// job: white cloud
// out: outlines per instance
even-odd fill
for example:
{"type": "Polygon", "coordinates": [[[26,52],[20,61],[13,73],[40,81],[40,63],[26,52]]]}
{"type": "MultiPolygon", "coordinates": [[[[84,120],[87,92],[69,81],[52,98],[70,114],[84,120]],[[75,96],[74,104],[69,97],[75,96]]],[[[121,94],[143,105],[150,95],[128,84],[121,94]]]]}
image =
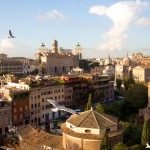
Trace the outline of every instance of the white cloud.
{"type": "Polygon", "coordinates": [[[23,51],[22,52],[23,45],[22,45],[18,43],[17,43],[15,39],[9,38],[11,39],[1,39],[0,42],[0,53],[4,53],[8,55],[8,57],[17,56],[21,55],[19,56],[21,56],[23,51]]]}
{"type": "Polygon", "coordinates": [[[122,50],[125,46],[128,40],[127,32],[130,28],[132,23],[136,21],[139,17],[140,12],[146,7],[148,6],[148,4],[139,0],[136,0],[132,1],[127,1],[119,2],[114,4],[109,7],[101,6],[95,6],[91,8],[89,12],[92,13],[99,15],[105,15],[110,18],[113,22],[114,23],[111,29],[103,35],[104,40],[105,38],[106,43],[102,44],[100,47],[100,49],[107,50],[112,50],[110,51],[117,50],[122,50]]]}
{"type": "Polygon", "coordinates": [[[150,18],[142,17],[144,18],[139,18],[141,19],[137,20],[136,24],[139,26],[150,26],[150,18]]]}
{"type": "Polygon", "coordinates": [[[1,40],[0,41],[0,47],[3,49],[11,48],[12,49],[16,47],[13,42],[12,39],[3,39],[1,40]]]}
{"type": "Polygon", "coordinates": [[[63,13],[60,12],[55,9],[51,10],[53,11],[49,11],[42,14],[40,11],[37,15],[37,19],[41,21],[46,21],[51,19],[54,20],[58,19],[63,20],[67,19],[66,18],[63,14],[63,13]]]}

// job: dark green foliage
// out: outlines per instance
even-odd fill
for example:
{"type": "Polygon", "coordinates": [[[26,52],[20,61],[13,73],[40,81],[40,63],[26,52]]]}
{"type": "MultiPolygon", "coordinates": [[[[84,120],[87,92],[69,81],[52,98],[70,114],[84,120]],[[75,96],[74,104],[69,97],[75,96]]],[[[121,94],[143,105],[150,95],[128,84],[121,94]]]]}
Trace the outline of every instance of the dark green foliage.
{"type": "Polygon", "coordinates": [[[120,90],[122,82],[122,80],[120,79],[116,79],[116,85],[118,90],[120,90]]]}
{"type": "Polygon", "coordinates": [[[99,66],[99,62],[95,62],[89,65],[90,68],[96,68],[94,67],[99,66]]]}
{"type": "Polygon", "coordinates": [[[14,93],[10,93],[10,97],[13,99],[22,98],[27,97],[29,94],[28,90],[27,92],[14,93]]]}
{"type": "Polygon", "coordinates": [[[137,112],[135,110],[129,103],[124,100],[120,102],[115,102],[108,106],[107,105],[103,105],[101,106],[105,109],[104,110],[105,113],[116,117],[120,120],[128,120],[128,119],[131,115],[132,122],[134,119],[134,117],[137,112]]]}
{"type": "Polygon", "coordinates": [[[56,80],[55,80],[57,85],[63,85],[65,83],[64,80],[58,79],[56,80]]]}
{"type": "Polygon", "coordinates": [[[84,59],[81,60],[79,60],[79,67],[84,69],[85,70],[90,70],[89,64],[92,62],[84,59]]]}
{"type": "Polygon", "coordinates": [[[40,70],[36,69],[31,72],[29,73],[32,75],[36,75],[40,72],[38,71],[40,70]]]}
{"type": "Polygon", "coordinates": [[[146,143],[149,143],[149,130],[148,125],[146,119],[143,126],[143,128],[141,138],[141,144],[142,146],[146,146],[146,143]]]}
{"type": "Polygon", "coordinates": [[[129,90],[128,89],[128,88],[132,87],[135,83],[133,79],[134,78],[129,78],[127,77],[124,79],[124,83],[125,91],[129,90]],[[131,87],[131,85],[132,85],[132,86],[131,87]]]}
{"type": "Polygon", "coordinates": [[[111,145],[110,141],[107,130],[105,129],[104,133],[100,147],[100,150],[111,150],[111,145]]]}
{"type": "Polygon", "coordinates": [[[31,87],[39,87],[43,85],[39,82],[37,81],[33,81],[26,84],[30,85],[28,86],[31,87]]]}
{"type": "Polygon", "coordinates": [[[127,91],[129,87],[130,83],[129,82],[129,78],[125,78],[124,81],[124,85],[125,91],[127,91]]]}
{"type": "Polygon", "coordinates": [[[124,122],[120,121],[122,122],[120,122],[121,124],[124,128],[125,129],[124,134],[123,143],[127,145],[127,146],[131,146],[136,144],[140,144],[141,142],[141,133],[142,129],[141,126],[136,126],[136,125],[132,123],[124,122]]]}
{"type": "Polygon", "coordinates": [[[143,150],[143,147],[141,145],[135,144],[137,145],[130,146],[129,149],[130,150],[143,150]]]}
{"type": "Polygon", "coordinates": [[[139,108],[143,108],[147,106],[148,98],[148,88],[143,84],[135,84],[135,85],[128,89],[126,96],[126,98],[127,102],[131,104],[131,107],[132,105],[135,109],[139,110],[139,108]]]}
{"type": "Polygon", "coordinates": [[[116,143],[113,149],[114,150],[129,150],[127,146],[125,144],[121,143],[117,143],[117,145],[116,143]]]}
{"type": "Polygon", "coordinates": [[[104,110],[104,106],[100,105],[102,104],[97,104],[96,107],[96,111],[100,113],[104,113],[105,111],[104,110]]]}
{"type": "Polygon", "coordinates": [[[90,93],[88,98],[88,102],[86,108],[86,110],[90,110],[92,106],[91,93],[90,93]]]}

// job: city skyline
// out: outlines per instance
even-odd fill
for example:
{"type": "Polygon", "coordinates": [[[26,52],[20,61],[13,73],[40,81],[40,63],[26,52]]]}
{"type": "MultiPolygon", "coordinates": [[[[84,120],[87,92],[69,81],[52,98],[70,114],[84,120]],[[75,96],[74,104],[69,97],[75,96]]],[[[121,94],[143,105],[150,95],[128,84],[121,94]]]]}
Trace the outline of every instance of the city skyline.
{"type": "Polygon", "coordinates": [[[113,0],[109,1],[95,0],[79,0],[73,1],[65,0],[61,4],[59,0],[51,1],[40,1],[32,0],[29,2],[21,2],[18,0],[11,1],[7,0],[1,2],[0,11],[1,24],[0,37],[0,47],[1,53],[6,53],[10,57],[18,56],[22,56],[30,58],[33,58],[34,55],[43,42],[49,50],[51,47],[52,40],[55,39],[58,41],[58,46],[67,49],[73,49],[77,45],[78,41],[84,49],[83,58],[93,58],[106,57],[109,53],[111,57],[125,56],[127,51],[130,55],[130,53],[135,52],[141,52],[146,55],[149,55],[148,50],[149,52],[150,47],[148,43],[148,39],[150,38],[149,28],[150,24],[150,2],[147,0],[121,0],[113,0]],[[11,30],[13,34],[16,38],[12,39],[8,39],[8,31],[11,30]]]}

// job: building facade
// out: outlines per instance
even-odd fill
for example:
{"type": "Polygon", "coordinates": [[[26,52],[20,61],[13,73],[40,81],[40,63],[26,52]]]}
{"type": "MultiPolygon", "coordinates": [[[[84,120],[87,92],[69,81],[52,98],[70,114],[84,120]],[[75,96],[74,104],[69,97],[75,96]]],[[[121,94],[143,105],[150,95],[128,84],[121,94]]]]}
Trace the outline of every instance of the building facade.
{"type": "Polygon", "coordinates": [[[12,126],[12,114],[11,109],[10,102],[6,100],[7,101],[0,101],[0,135],[6,134],[8,131],[8,126],[12,126]]]}
{"type": "Polygon", "coordinates": [[[39,49],[39,51],[36,55],[35,53],[35,59],[39,64],[43,64],[43,68],[45,69],[45,74],[56,75],[60,75],[69,73],[72,69],[79,66],[79,60],[78,55],[75,55],[71,53],[67,52],[62,52],[58,50],[58,43],[55,39],[52,43],[52,46],[51,50],[48,50],[43,43],[39,49]]]}
{"type": "Polygon", "coordinates": [[[141,65],[143,66],[138,66],[134,67],[132,73],[133,73],[133,77],[136,82],[145,82],[146,83],[150,81],[150,65],[141,65]]]}
{"type": "Polygon", "coordinates": [[[73,48],[72,52],[74,55],[78,55],[79,59],[79,60],[83,59],[83,49],[79,43],[78,43],[74,49],[73,48]]]}

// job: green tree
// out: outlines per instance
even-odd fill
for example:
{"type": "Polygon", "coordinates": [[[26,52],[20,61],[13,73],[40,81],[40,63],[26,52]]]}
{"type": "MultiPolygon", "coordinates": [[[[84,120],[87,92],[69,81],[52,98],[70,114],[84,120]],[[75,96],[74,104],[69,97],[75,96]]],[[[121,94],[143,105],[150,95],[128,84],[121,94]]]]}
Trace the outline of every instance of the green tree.
{"type": "Polygon", "coordinates": [[[92,62],[85,59],[81,59],[83,60],[79,60],[79,67],[84,69],[85,70],[90,70],[89,64],[92,62]]]}
{"type": "Polygon", "coordinates": [[[127,145],[127,146],[131,146],[136,144],[140,144],[141,142],[141,133],[142,129],[141,126],[136,126],[136,125],[132,123],[124,122],[120,121],[122,122],[120,122],[121,124],[124,128],[125,129],[123,139],[123,143],[127,145]]]}
{"type": "Polygon", "coordinates": [[[129,147],[129,150],[143,150],[141,145],[135,144],[137,145],[133,145],[129,147]]]}
{"type": "Polygon", "coordinates": [[[120,90],[122,82],[122,80],[120,79],[116,79],[116,85],[118,90],[120,90]]]}
{"type": "Polygon", "coordinates": [[[92,106],[91,93],[90,93],[88,98],[88,102],[86,108],[86,110],[90,110],[92,106]]]}
{"type": "Polygon", "coordinates": [[[104,113],[105,112],[104,108],[101,104],[97,104],[96,107],[96,111],[100,113],[104,113]]]}
{"type": "Polygon", "coordinates": [[[116,143],[113,149],[114,150],[128,150],[128,148],[125,144],[121,143],[117,143],[117,145],[116,143]]]}
{"type": "Polygon", "coordinates": [[[32,75],[35,75],[39,73],[39,70],[37,68],[35,69],[29,73],[32,75]]]}
{"type": "Polygon", "coordinates": [[[127,89],[131,87],[135,84],[135,83],[133,79],[134,78],[131,78],[125,77],[124,82],[125,91],[129,90],[127,89]]]}
{"type": "Polygon", "coordinates": [[[100,147],[100,150],[111,150],[111,146],[110,139],[109,138],[107,129],[105,129],[104,133],[100,147]]]}
{"type": "Polygon", "coordinates": [[[133,106],[138,112],[139,108],[143,108],[147,106],[148,98],[148,88],[143,84],[135,84],[135,85],[128,89],[127,93],[126,94],[126,101],[132,105],[130,106],[133,106]]]}
{"type": "Polygon", "coordinates": [[[141,144],[142,146],[146,146],[146,143],[149,142],[149,130],[148,125],[146,119],[144,122],[141,138],[141,144]]]}
{"type": "Polygon", "coordinates": [[[129,87],[130,84],[129,79],[128,77],[125,77],[124,81],[124,85],[125,91],[127,91],[129,87]]]}
{"type": "Polygon", "coordinates": [[[89,67],[94,68],[97,66],[99,66],[99,62],[95,62],[91,64],[90,63],[89,67]]]}

